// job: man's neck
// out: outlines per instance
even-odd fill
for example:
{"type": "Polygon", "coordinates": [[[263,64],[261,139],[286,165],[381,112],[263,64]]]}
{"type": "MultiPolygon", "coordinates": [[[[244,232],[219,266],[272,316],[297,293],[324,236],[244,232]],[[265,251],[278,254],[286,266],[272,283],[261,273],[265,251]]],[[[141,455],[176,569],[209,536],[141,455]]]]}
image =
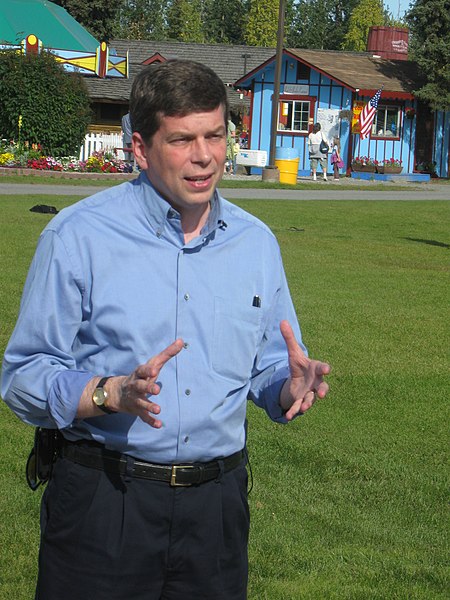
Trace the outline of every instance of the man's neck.
{"type": "Polygon", "coordinates": [[[190,210],[184,209],[181,213],[181,225],[184,235],[184,239],[186,244],[190,242],[193,239],[199,236],[208,219],[211,209],[210,202],[206,207],[202,207],[201,211],[194,208],[190,210]]]}

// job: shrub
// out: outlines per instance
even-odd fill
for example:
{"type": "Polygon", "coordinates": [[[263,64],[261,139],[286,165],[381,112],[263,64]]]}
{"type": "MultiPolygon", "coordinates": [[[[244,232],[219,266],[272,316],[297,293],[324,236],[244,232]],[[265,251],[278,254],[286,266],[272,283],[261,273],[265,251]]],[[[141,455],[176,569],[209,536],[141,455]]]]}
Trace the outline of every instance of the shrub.
{"type": "Polygon", "coordinates": [[[80,75],[65,73],[52,54],[44,51],[37,55],[25,55],[9,51],[1,51],[0,56],[0,96],[2,100],[2,109],[0,113],[0,132],[4,138],[17,140],[19,144],[24,141],[34,144],[40,143],[44,154],[59,156],[77,153],[85,135],[91,117],[88,92],[80,75]]]}

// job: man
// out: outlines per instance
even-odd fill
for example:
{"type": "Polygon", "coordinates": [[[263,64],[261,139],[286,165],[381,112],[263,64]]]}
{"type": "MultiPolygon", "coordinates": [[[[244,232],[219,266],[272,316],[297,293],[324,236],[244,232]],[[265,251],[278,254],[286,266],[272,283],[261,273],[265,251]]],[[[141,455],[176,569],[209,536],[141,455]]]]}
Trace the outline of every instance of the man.
{"type": "Polygon", "coordinates": [[[143,172],[137,180],[109,189],[64,210],[44,229],[26,284],[18,322],[5,354],[2,389],[4,399],[25,422],[61,430],[64,440],[42,503],[39,575],[36,597],[41,600],[129,600],[243,600],[246,596],[249,515],[246,494],[247,476],[244,459],[246,402],[249,397],[275,421],[286,422],[309,409],[317,398],[325,397],[328,387],[323,380],[330,366],[306,358],[275,238],[262,222],[222,199],[216,190],[225,162],[228,106],[225,88],[215,73],[200,64],[178,60],[147,68],[135,79],[130,103],[134,153],[143,172]]]}
{"type": "Polygon", "coordinates": [[[131,148],[132,144],[132,131],[130,118],[130,114],[128,113],[122,117],[122,121],[123,147],[126,148],[131,148]]]}
{"type": "Polygon", "coordinates": [[[122,132],[123,148],[123,152],[125,160],[132,161],[133,169],[135,169],[136,165],[135,158],[132,151],[132,129],[131,125],[130,114],[126,113],[122,118],[122,132]]]}

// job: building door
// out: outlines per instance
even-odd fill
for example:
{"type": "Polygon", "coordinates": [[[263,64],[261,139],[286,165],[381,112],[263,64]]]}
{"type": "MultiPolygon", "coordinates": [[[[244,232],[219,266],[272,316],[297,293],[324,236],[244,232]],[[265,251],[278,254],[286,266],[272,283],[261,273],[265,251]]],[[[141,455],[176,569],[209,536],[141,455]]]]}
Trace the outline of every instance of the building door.
{"type": "Polygon", "coordinates": [[[415,153],[415,169],[418,164],[431,164],[433,153],[434,127],[434,117],[429,105],[419,101],[418,103],[416,119],[416,130],[415,153]]]}

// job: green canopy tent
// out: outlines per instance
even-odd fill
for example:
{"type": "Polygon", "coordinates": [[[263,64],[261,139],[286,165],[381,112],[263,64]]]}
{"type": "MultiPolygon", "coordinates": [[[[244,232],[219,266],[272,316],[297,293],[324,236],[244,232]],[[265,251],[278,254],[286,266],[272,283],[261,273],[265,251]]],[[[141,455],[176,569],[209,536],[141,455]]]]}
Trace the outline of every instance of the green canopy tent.
{"type": "Polygon", "coordinates": [[[45,47],[55,49],[63,49],[79,51],[95,52],[100,43],[85,29],[63,8],[47,0],[0,0],[0,44],[18,44],[31,33],[40,39],[45,47]]]}

